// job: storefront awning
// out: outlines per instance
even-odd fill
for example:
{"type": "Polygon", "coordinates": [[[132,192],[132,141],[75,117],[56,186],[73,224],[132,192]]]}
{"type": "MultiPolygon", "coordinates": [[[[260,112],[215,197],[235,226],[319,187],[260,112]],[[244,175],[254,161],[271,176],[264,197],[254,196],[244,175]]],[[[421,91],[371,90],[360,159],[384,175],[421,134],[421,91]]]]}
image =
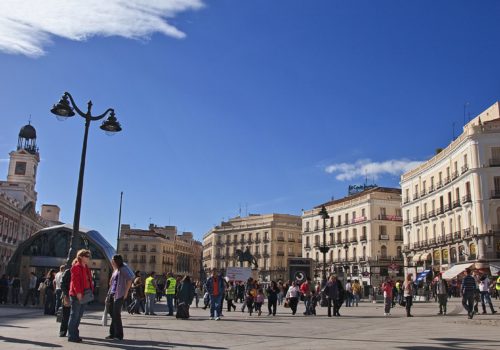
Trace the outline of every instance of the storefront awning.
{"type": "Polygon", "coordinates": [[[490,264],[490,271],[492,276],[497,276],[499,271],[500,271],[500,263],[496,263],[498,264],[490,264]]]}
{"type": "Polygon", "coordinates": [[[430,273],[431,270],[429,269],[427,270],[426,270],[422,272],[417,275],[416,282],[421,282],[419,281],[425,280],[426,276],[430,273]]]}
{"type": "Polygon", "coordinates": [[[418,254],[415,254],[413,257],[413,262],[418,262],[420,260],[420,256],[422,255],[418,254]]]}
{"type": "Polygon", "coordinates": [[[442,277],[447,280],[452,279],[459,275],[461,273],[467,268],[469,268],[473,265],[475,265],[472,263],[468,263],[464,264],[459,264],[455,265],[443,273],[442,277]]]}
{"type": "Polygon", "coordinates": [[[425,253],[421,255],[420,260],[421,261],[426,261],[431,259],[431,253],[425,253]]]}

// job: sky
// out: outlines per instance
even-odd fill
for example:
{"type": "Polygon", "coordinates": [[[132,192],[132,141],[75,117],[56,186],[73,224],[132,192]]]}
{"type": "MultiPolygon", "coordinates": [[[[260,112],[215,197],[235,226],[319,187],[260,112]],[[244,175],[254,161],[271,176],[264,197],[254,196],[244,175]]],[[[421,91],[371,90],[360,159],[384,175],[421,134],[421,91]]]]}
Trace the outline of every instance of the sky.
{"type": "Polygon", "coordinates": [[[438,147],[446,147],[466,122],[500,99],[500,1],[442,0],[403,1],[399,0],[285,0],[132,0],[124,1],[30,0],[2,0],[0,7],[0,179],[6,179],[9,153],[16,148],[19,129],[29,121],[36,128],[41,160],[37,176],[38,210],[43,203],[59,205],[63,222],[72,223],[85,120],[76,116],[60,123],[49,111],[65,90],[71,93],[82,110],[91,99],[95,115],[113,107],[124,130],[111,138],[99,130],[100,122],[91,122],[88,145],[80,226],[98,230],[115,246],[117,232],[120,194],[123,190],[122,222],[143,230],[151,224],[177,226],[179,231],[191,231],[198,240],[215,225],[238,215],[275,213],[298,214],[331,199],[345,197],[349,184],[375,183],[381,186],[399,187],[401,173],[432,157],[438,147]]]}

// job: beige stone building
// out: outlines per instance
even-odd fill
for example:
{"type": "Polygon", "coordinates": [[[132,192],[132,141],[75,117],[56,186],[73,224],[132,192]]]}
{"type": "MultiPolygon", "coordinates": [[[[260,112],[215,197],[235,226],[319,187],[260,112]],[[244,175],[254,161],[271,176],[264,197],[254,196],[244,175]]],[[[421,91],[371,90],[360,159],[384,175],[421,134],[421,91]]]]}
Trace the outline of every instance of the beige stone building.
{"type": "Polygon", "coordinates": [[[176,226],[169,226],[161,227],[151,224],[148,230],[136,229],[131,228],[130,225],[122,224],[117,251],[133,269],[148,272],[154,271],[158,274],[172,272],[177,275],[190,275],[195,281],[200,278],[202,247],[201,242],[194,240],[192,232],[184,232],[178,235],[176,226]]]}
{"type": "Polygon", "coordinates": [[[235,253],[237,249],[245,250],[248,246],[251,253],[256,257],[258,265],[257,273],[260,281],[267,282],[273,280],[288,279],[287,273],[288,269],[288,258],[295,257],[301,257],[301,220],[298,216],[283,214],[251,214],[246,217],[235,217],[211,229],[203,238],[203,258],[205,271],[212,268],[225,269],[231,266],[239,266],[235,253]]]}
{"type": "Polygon", "coordinates": [[[302,217],[303,237],[302,256],[314,259],[316,279],[321,280],[323,264],[326,264],[327,274],[335,273],[344,278],[358,279],[366,285],[378,285],[385,276],[402,276],[403,262],[402,250],[403,246],[401,207],[401,190],[393,188],[373,187],[337,200],[330,201],[324,204],[329,217],[323,227],[323,217],[319,214],[322,205],[304,211],[302,217]],[[326,234],[326,244],[330,249],[324,262],[320,248],[323,244],[323,228],[326,234]]]}
{"type": "Polygon", "coordinates": [[[36,129],[29,124],[22,127],[19,134],[17,149],[9,154],[10,158],[7,177],[7,181],[0,181],[0,274],[5,273],[8,263],[19,244],[27,239],[39,230],[50,225],[59,223],[59,208],[54,205],[42,205],[42,216],[36,212],[37,193],[35,189],[37,170],[40,158],[36,141],[36,129]]]}
{"type": "Polygon", "coordinates": [[[476,268],[484,268],[488,266],[488,262],[500,260],[500,122],[499,103],[497,102],[465,125],[461,135],[433,157],[418,167],[402,175],[401,184],[403,197],[404,233],[404,250],[409,271],[415,273],[429,268],[437,272],[447,270],[456,264],[462,271],[464,266],[458,263],[476,263],[476,268]]]}

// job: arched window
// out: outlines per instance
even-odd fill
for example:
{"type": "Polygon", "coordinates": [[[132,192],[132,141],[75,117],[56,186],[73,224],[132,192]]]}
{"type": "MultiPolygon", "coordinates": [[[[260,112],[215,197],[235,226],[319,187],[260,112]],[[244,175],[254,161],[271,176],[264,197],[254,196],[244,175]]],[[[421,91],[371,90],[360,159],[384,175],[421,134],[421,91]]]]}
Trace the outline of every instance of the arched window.
{"type": "Polygon", "coordinates": [[[387,258],[387,247],[384,245],[382,245],[381,248],[380,253],[381,251],[381,257],[383,258],[387,258]]]}

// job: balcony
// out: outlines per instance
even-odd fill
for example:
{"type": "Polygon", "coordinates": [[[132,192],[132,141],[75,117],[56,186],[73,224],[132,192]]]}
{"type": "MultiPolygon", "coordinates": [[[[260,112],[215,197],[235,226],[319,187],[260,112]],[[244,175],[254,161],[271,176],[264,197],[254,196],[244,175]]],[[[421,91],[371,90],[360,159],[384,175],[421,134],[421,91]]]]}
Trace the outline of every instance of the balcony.
{"type": "Polygon", "coordinates": [[[415,216],[414,218],[413,216],[413,223],[415,223],[419,222],[419,216],[415,216]]]}
{"type": "Polygon", "coordinates": [[[490,167],[496,167],[500,166],[500,158],[491,158],[490,157],[489,162],[490,167]]]}
{"type": "Polygon", "coordinates": [[[458,178],[459,174],[459,173],[458,171],[454,171],[452,174],[452,180],[454,180],[458,178]]]}
{"type": "Polygon", "coordinates": [[[144,247],[140,249],[140,252],[146,252],[147,251],[145,247],[144,247]]]}
{"type": "Polygon", "coordinates": [[[453,236],[450,232],[449,234],[446,234],[446,242],[452,242],[453,240],[453,236]]]}
{"type": "Polygon", "coordinates": [[[450,183],[451,181],[450,177],[448,176],[446,177],[445,177],[444,181],[444,185],[446,185],[450,183]]]}
{"type": "Polygon", "coordinates": [[[403,203],[406,204],[410,202],[410,201],[409,197],[405,197],[403,203]]]}
{"type": "Polygon", "coordinates": [[[345,243],[349,243],[349,239],[348,238],[344,238],[342,241],[342,243],[347,244],[345,243]]]}
{"type": "Polygon", "coordinates": [[[337,227],[343,226],[342,225],[340,221],[339,221],[337,221],[336,226],[337,227]]]}
{"type": "Polygon", "coordinates": [[[418,193],[414,193],[413,196],[413,200],[417,200],[419,197],[418,193]]]}
{"type": "Polygon", "coordinates": [[[293,242],[291,243],[295,242],[295,239],[294,238],[290,238],[289,237],[288,242],[293,242]]]}
{"type": "Polygon", "coordinates": [[[260,238],[256,238],[255,241],[256,245],[257,244],[261,243],[261,239],[260,238]]]}
{"type": "Polygon", "coordinates": [[[471,194],[466,194],[466,195],[462,197],[462,203],[464,204],[472,202],[471,198],[471,194]]]}
{"type": "Polygon", "coordinates": [[[395,237],[395,241],[403,241],[403,235],[401,234],[396,234],[395,237]]]}
{"type": "Polygon", "coordinates": [[[404,222],[404,226],[410,225],[410,220],[409,219],[405,219],[404,222]]]}
{"type": "Polygon", "coordinates": [[[284,237],[282,236],[278,236],[277,239],[277,241],[282,242],[284,242],[284,237]]]}
{"type": "Polygon", "coordinates": [[[453,235],[453,241],[455,241],[455,242],[460,240],[461,238],[461,236],[460,231],[456,231],[458,232],[454,232],[453,235]]]}
{"type": "Polygon", "coordinates": [[[427,220],[427,214],[425,213],[420,215],[420,220],[422,221],[427,220]]]}
{"type": "Polygon", "coordinates": [[[311,245],[307,243],[304,245],[305,250],[306,249],[311,249],[311,245]]]}
{"type": "Polygon", "coordinates": [[[500,199],[500,189],[496,189],[491,191],[491,199],[500,199]]]}
{"type": "Polygon", "coordinates": [[[136,248],[135,246],[132,250],[132,251],[137,252],[138,250],[137,246],[136,248]]]}
{"type": "Polygon", "coordinates": [[[124,247],[122,250],[122,251],[127,252],[129,251],[129,248],[128,247],[124,247]]]}
{"type": "Polygon", "coordinates": [[[428,213],[428,218],[431,218],[436,216],[436,214],[435,210],[430,210],[428,213]]]}
{"type": "Polygon", "coordinates": [[[366,234],[363,234],[361,235],[359,240],[361,241],[359,242],[366,241],[367,241],[367,237],[366,234]]]}
{"type": "Polygon", "coordinates": [[[431,185],[429,188],[428,193],[431,193],[435,191],[435,189],[434,185],[431,185]]]}
{"type": "Polygon", "coordinates": [[[269,238],[267,237],[266,236],[263,240],[264,243],[269,243],[269,238]]]}
{"type": "Polygon", "coordinates": [[[438,181],[436,187],[436,189],[441,189],[439,188],[443,187],[443,185],[442,181],[438,181]]]}
{"type": "Polygon", "coordinates": [[[335,242],[337,243],[335,244],[342,244],[342,240],[339,238],[337,238],[335,242]]]}
{"type": "Polygon", "coordinates": [[[150,252],[155,253],[157,252],[156,248],[151,248],[150,252]]]}
{"type": "Polygon", "coordinates": [[[436,243],[436,239],[434,238],[432,238],[428,240],[428,244],[431,246],[435,245],[436,243]]]}
{"type": "Polygon", "coordinates": [[[379,240],[389,240],[389,235],[385,234],[380,234],[379,236],[379,240]]]}
{"type": "Polygon", "coordinates": [[[439,207],[441,208],[436,209],[436,215],[440,215],[444,214],[444,212],[443,207],[439,207]]]}
{"type": "Polygon", "coordinates": [[[427,193],[425,187],[420,193],[420,197],[422,197],[426,195],[427,193]]]}
{"type": "Polygon", "coordinates": [[[446,204],[444,207],[444,211],[447,212],[451,210],[452,209],[452,205],[450,204],[446,204]]]}
{"type": "Polygon", "coordinates": [[[401,216],[393,215],[387,215],[381,214],[378,216],[378,220],[395,221],[402,221],[402,217],[401,216]]]}
{"type": "Polygon", "coordinates": [[[467,164],[465,164],[465,165],[461,167],[461,170],[462,174],[463,174],[469,170],[469,168],[467,164]]]}
{"type": "Polygon", "coordinates": [[[277,256],[284,256],[284,251],[277,251],[277,256]]]}
{"type": "Polygon", "coordinates": [[[350,224],[349,220],[344,220],[343,225],[349,225],[350,224]]]}
{"type": "Polygon", "coordinates": [[[351,237],[349,240],[350,243],[354,243],[357,242],[357,238],[355,237],[351,237]]]}

